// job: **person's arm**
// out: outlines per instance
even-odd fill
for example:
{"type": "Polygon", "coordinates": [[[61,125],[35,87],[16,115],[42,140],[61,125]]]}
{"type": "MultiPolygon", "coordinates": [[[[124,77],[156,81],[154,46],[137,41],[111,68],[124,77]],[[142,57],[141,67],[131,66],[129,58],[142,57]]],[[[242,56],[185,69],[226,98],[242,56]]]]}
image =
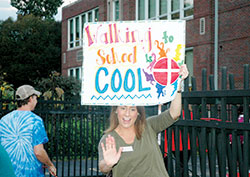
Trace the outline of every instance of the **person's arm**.
{"type": "Polygon", "coordinates": [[[109,134],[107,138],[106,136],[106,147],[102,142],[101,145],[103,153],[103,160],[100,160],[99,165],[100,171],[104,173],[108,173],[111,169],[112,171],[112,167],[117,164],[121,156],[122,148],[120,147],[117,153],[115,139],[110,135],[109,134]]]}
{"type": "Polygon", "coordinates": [[[42,163],[44,163],[47,167],[48,165],[49,171],[52,174],[50,175],[56,176],[56,169],[54,165],[51,161],[45,149],[44,148],[43,144],[39,144],[39,145],[34,146],[34,153],[38,160],[42,163]]]}
{"type": "Polygon", "coordinates": [[[99,163],[99,167],[101,172],[105,174],[111,171],[112,170],[112,166],[110,166],[106,165],[105,160],[101,160],[99,163]]]}
{"type": "Polygon", "coordinates": [[[189,73],[185,64],[183,65],[182,65],[180,69],[179,74],[181,78],[181,81],[178,87],[176,96],[172,101],[170,107],[170,114],[175,121],[181,114],[182,103],[181,90],[181,85],[183,81],[183,80],[187,78],[189,73]]]}

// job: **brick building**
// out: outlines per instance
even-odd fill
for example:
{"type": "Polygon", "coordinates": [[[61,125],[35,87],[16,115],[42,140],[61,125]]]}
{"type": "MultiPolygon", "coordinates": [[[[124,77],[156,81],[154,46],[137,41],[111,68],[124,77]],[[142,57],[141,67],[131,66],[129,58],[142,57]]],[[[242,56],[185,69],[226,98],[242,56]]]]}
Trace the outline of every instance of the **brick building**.
{"type": "MultiPolygon", "coordinates": [[[[217,68],[218,75],[220,75],[222,66],[227,66],[227,72],[235,74],[236,88],[243,88],[243,65],[250,63],[249,45],[250,29],[250,4],[249,0],[159,0],[79,0],[62,8],[62,74],[75,77],[81,80],[81,68],[83,56],[82,47],[82,31],[84,22],[102,21],[131,20],[141,20],[154,19],[158,20],[162,19],[167,20],[183,19],[186,20],[186,62],[190,71],[190,75],[194,75],[197,80],[197,86],[200,88],[202,68],[206,68],[208,75],[214,74],[214,68],[217,68]]],[[[218,78],[218,88],[220,88],[220,81],[218,78]]]]}

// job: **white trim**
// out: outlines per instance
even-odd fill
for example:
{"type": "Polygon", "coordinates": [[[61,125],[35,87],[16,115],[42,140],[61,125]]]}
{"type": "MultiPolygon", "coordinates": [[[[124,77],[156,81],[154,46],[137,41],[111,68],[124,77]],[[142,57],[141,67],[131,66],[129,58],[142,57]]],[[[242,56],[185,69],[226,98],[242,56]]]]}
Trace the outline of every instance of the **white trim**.
{"type": "Polygon", "coordinates": [[[139,17],[138,19],[139,12],[138,14],[139,10],[139,6],[138,8],[139,4],[138,0],[136,0],[136,7],[135,20],[138,21],[139,17]]]}
{"type": "Polygon", "coordinates": [[[148,13],[149,8],[148,10],[149,3],[147,2],[150,0],[145,0],[145,5],[144,3],[145,7],[144,9],[145,11],[145,19],[148,19],[149,16],[148,13]]]}

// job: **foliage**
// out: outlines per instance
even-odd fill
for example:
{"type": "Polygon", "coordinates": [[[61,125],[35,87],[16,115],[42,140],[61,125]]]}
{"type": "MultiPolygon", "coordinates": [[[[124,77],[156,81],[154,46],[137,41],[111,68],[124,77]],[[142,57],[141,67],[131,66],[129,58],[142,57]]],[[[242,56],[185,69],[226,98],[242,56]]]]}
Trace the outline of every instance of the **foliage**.
{"type": "Polygon", "coordinates": [[[71,98],[77,96],[79,97],[81,87],[80,82],[74,78],[61,76],[60,73],[53,71],[49,76],[49,78],[45,78],[37,79],[35,82],[35,84],[38,90],[42,92],[45,99],[57,98],[59,98],[55,100],[63,100],[66,98],[65,97],[70,99],[71,98]]]}
{"type": "Polygon", "coordinates": [[[1,104],[3,105],[0,105],[3,111],[4,110],[8,110],[10,111],[16,108],[16,106],[13,100],[14,100],[14,95],[15,91],[12,84],[7,83],[9,82],[4,81],[4,77],[5,73],[2,74],[4,75],[0,75],[0,93],[1,91],[0,97],[1,101],[2,99],[1,104]]]}
{"type": "Polygon", "coordinates": [[[17,14],[23,15],[27,15],[32,14],[35,16],[42,17],[46,19],[52,19],[54,15],[58,14],[57,13],[57,9],[62,5],[63,1],[61,0],[11,0],[11,5],[16,8],[18,9],[17,14]]]}
{"type": "Polygon", "coordinates": [[[13,84],[14,88],[16,88],[21,85],[26,84],[34,85],[35,78],[43,78],[48,77],[51,72],[55,70],[60,72],[61,64],[61,23],[59,22],[44,20],[41,19],[32,15],[27,15],[25,16],[20,16],[15,22],[10,18],[0,23],[0,50],[1,56],[0,69],[0,73],[6,73],[5,77],[6,81],[13,84]]]}

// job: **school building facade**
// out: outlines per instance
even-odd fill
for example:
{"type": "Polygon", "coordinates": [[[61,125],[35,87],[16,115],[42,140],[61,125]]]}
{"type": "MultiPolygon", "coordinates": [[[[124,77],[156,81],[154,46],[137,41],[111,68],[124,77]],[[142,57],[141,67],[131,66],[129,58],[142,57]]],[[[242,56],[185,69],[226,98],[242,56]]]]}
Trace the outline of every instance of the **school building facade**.
{"type": "MultiPolygon", "coordinates": [[[[79,0],[62,8],[62,63],[61,70],[63,76],[72,76],[81,79],[82,70],[83,54],[82,46],[83,44],[83,27],[85,22],[104,21],[126,21],[149,20],[172,20],[181,19],[186,20],[186,44],[185,61],[190,71],[190,75],[196,78],[197,87],[201,89],[202,68],[206,68],[208,75],[220,76],[222,67],[227,67],[227,72],[234,74],[236,88],[243,88],[243,64],[250,64],[249,42],[250,36],[250,4],[249,0],[158,0],[79,0]]],[[[221,82],[218,78],[215,82],[220,89],[221,82]]]]}

